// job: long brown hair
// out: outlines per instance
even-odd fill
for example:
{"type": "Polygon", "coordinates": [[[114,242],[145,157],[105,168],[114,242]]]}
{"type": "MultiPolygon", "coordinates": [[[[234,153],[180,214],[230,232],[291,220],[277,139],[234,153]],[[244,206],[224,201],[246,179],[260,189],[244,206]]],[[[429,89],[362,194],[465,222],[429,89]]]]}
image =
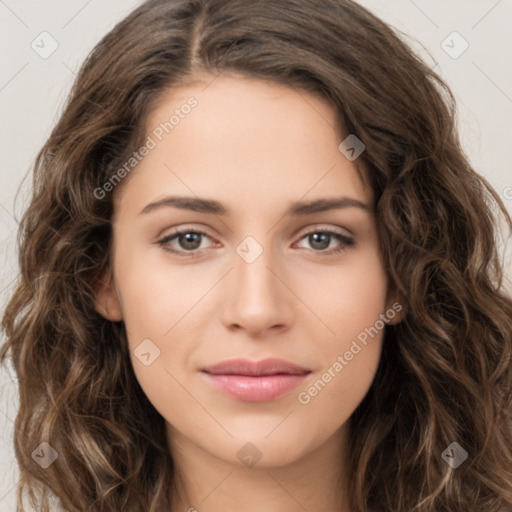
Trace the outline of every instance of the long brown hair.
{"type": "Polygon", "coordinates": [[[151,0],[143,3],[100,41],[81,68],[62,115],[35,162],[32,200],[19,225],[20,277],[2,318],[6,339],[0,354],[3,363],[10,352],[18,378],[20,403],[15,425],[14,447],[21,474],[18,490],[19,509],[25,491],[35,509],[46,512],[50,496],[57,496],[66,511],[168,511],[168,489],[174,484],[172,459],[165,437],[164,420],[144,395],[130,365],[124,323],[106,321],[94,308],[95,286],[110,264],[112,194],[94,194],[143,142],[146,116],[164,90],[184,84],[203,70],[213,74],[234,72],[322,95],[338,111],[345,130],[356,135],[367,146],[361,158],[374,193],[376,218],[385,269],[408,310],[404,320],[395,326],[387,326],[380,365],[371,389],[350,419],[350,501],[354,510],[364,512],[504,512],[512,509],[512,300],[505,292],[496,241],[498,213],[510,230],[512,221],[495,190],[473,170],[459,143],[455,122],[455,101],[446,84],[383,22],[352,0],[151,0]],[[57,460],[44,470],[30,455],[44,440],[59,454],[57,460]],[[469,454],[467,460],[454,470],[441,455],[455,441],[469,454]]]}

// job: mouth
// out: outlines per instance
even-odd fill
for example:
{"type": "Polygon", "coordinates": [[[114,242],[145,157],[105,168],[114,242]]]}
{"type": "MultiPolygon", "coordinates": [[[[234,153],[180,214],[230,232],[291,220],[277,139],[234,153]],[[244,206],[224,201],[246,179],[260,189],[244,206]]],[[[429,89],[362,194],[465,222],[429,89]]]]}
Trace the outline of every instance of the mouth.
{"type": "Polygon", "coordinates": [[[242,401],[253,402],[261,402],[274,400],[283,396],[300,385],[311,372],[311,370],[280,359],[267,359],[257,362],[241,359],[225,361],[203,369],[202,372],[208,382],[217,390],[231,397],[242,401]]]}

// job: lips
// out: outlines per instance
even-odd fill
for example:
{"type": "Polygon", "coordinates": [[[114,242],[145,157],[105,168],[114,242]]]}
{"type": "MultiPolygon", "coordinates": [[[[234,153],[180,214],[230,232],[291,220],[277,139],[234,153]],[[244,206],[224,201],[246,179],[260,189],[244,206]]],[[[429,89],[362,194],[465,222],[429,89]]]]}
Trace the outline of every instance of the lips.
{"type": "Polygon", "coordinates": [[[244,359],[237,359],[225,361],[203,369],[202,372],[208,382],[217,390],[239,400],[251,402],[258,402],[274,400],[284,395],[302,383],[306,376],[310,374],[310,370],[287,361],[273,358],[255,362],[244,359]]]}
{"type": "Polygon", "coordinates": [[[256,362],[244,359],[237,359],[225,361],[204,369],[205,372],[214,375],[233,375],[256,376],[274,375],[279,374],[299,375],[309,373],[308,369],[283,360],[271,358],[256,362]]]}

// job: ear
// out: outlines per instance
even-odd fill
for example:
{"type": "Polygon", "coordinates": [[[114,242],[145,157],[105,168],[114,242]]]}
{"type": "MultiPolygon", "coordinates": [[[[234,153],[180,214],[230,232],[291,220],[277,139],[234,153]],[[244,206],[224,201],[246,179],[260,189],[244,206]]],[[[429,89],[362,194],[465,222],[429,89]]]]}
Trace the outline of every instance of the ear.
{"type": "Polygon", "coordinates": [[[103,277],[98,280],[95,293],[95,308],[98,313],[108,320],[113,321],[121,321],[123,318],[119,296],[116,289],[112,274],[109,270],[103,277]]]}
{"type": "Polygon", "coordinates": [[[407,308],[403,299],[399,295],[396,289],[391,285],[388,294],[386,304],[386,309],[385,314],[388,319],[387,324],[390,325],[395,325],[402,321],[405,317],[407,313],[407,308]]]}

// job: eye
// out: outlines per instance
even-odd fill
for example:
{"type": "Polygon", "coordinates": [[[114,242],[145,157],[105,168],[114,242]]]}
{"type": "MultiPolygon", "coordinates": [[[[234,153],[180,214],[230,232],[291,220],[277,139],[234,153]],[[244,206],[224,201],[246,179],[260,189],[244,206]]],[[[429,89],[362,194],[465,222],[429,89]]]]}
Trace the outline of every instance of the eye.
{"type": "MultiPolygon", "coordinates": [[[[190,229],[176,229],[175,231],[167,235],[156,243],[163,248],[163,249],[179,256],[192,257],[200,256],[204,248],[201,243],[205,237],[213,240],[208,234],[202,231],[190,229]]],[[[355,245],[355,241],[351,238],[337,231],[316,229],[305,234],[299,240],[307,239],[313,251],[327,255],[335,254],[342,251],[347,248],[355,245]],[[338,241],[338,246],[333,248],[330,246],[333,241],[338,241]]]]}
{"type": "Polygon", "coordinates": [[[307,241],[315,252],[321,252],[330,255],[343,251],[347,247],[355,246],[355,241],[342,233],[332,230],[318,230],[311,231],[302,236],[300,240],[307,239],[307,241]],[[332,242],[338,240],[338,246],[334,248],[330,247],[332,242]]]}
{"type": "Polygon", "coordinates": [[[205,237],[210,238],[205,232],[189,229],[185,229],[181,230],[177,230],[161,239],[157,243],[169,252],[182,256],[194,256],[199,255],[197,251],[205,248],[201,246],[202,238],[205,237]],[[175,239],[175,244],[174,246],[170,243],[175,239]],[[177,243],[178,248],[175,247],[177,243]]]}

